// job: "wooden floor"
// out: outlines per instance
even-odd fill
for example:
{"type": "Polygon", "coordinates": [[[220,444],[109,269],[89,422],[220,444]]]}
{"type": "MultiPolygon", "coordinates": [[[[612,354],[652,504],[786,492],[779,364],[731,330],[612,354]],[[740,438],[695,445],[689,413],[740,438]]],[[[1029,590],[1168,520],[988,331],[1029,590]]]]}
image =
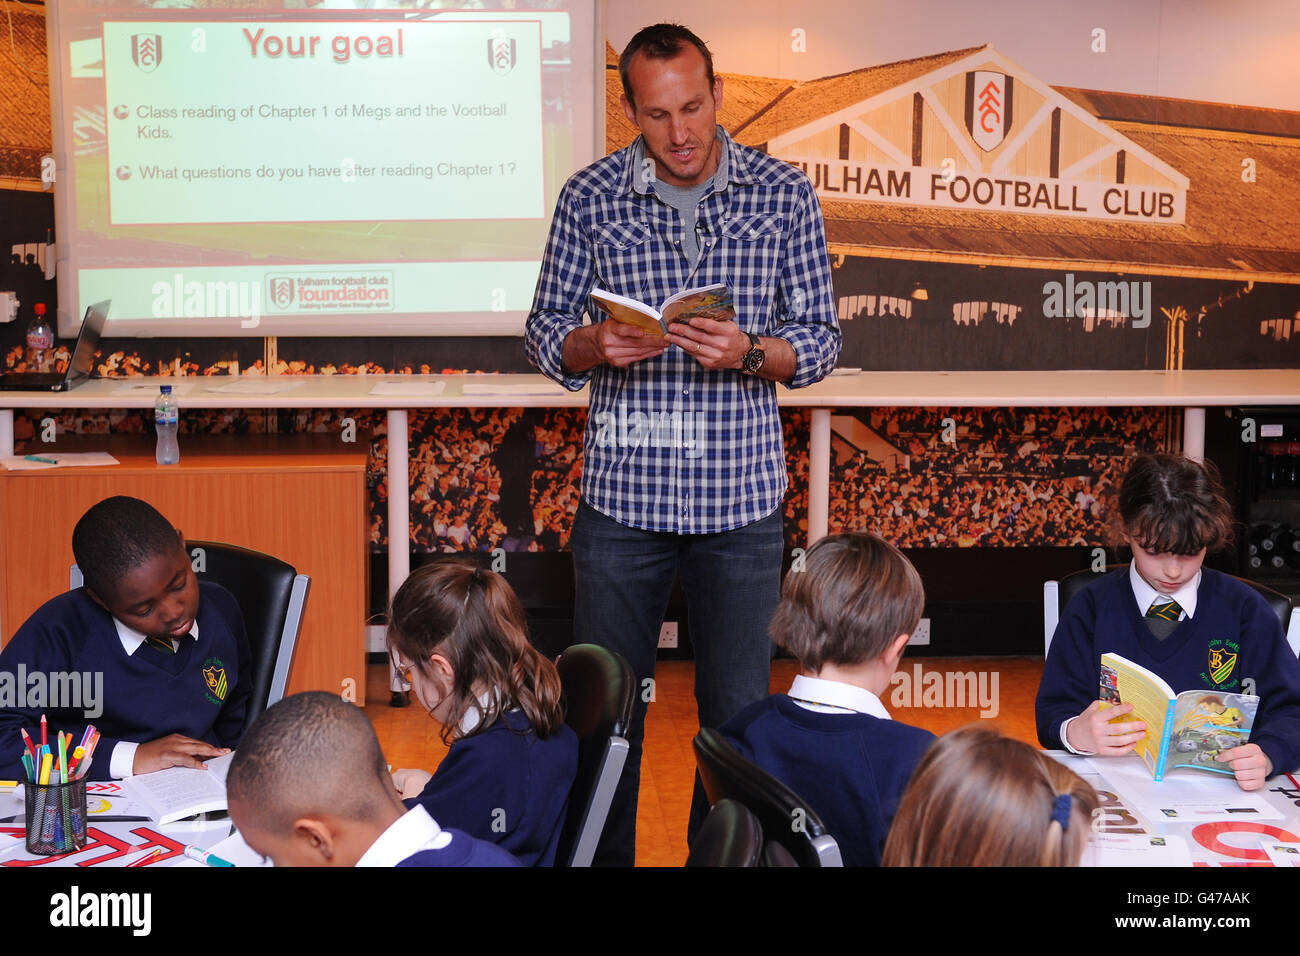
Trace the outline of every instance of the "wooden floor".
{"type": "MultiPolygon", "coordinates": [[[[1034,722],[1034,701],[1044,664],[1040,657],[905,659],[883,701],[894,718],[939,734],[987,718],[1004,733],[1037,746],[1034,722]],[[965,698],[966,707],[946,706],[936,687],[947,688],[949,705],[963,700],[956,689],[977,686],[983,679],[981,699],[997,703],[984,709],[997,712],[981,719],[981,703],[965,698]]],[[[699,729],[693,692],[693,664],[689,661],[667,661],[657,664],[656,698],[648,710],[638,817],[637,860],[639,866],[681,866],[687,857],[686,835],[695,767],[691,741],[699,729]]],[[[438,737],[439,727],[414,700],[409,708],[389,708],[387,664],[371,664],[368,669],[366,713],[374,725],[388,760],[394,767],[418,767],[433,771],[447,750],[438,737]]],[[[793,661],[781,660],[773,662],[771,690],[786,692],[797,669],[793,661]]]]}

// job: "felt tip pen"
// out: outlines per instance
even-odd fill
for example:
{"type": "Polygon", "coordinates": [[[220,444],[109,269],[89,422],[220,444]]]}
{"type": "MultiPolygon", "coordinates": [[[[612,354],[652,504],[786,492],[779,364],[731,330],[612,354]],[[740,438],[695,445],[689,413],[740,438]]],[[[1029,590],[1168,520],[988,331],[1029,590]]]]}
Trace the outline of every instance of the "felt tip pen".
{"type": "Polygon", "coordinates": [[[216,867],[234,867],[234,864],[217,856],[213,853],[194,845],[186,845],[184,852],[186,857],[209,866],[216,867]]]}
{"type": "Polygon", "coordinates": [[[29,461],[54,465],[59,464],[58,460],[30,454],[24,456],[24,460],[29,461]]]}

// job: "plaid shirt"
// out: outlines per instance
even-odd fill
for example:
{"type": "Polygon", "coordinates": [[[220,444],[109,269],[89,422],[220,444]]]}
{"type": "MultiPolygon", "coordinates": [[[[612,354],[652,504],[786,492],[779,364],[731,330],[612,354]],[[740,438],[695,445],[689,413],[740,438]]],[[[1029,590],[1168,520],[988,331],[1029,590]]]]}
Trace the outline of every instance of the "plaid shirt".
{"type": "Polygon", "coordinates": [[[589,306],[589,293],[595,286],[657,306],[674,293],[689,288],[725,282],[734,296],[742,330],[787,341],[797,357],[791,389],[816,383],[832,371],[840,348],[823,222],[818,202],[806,176],[791,165],[735,143],[719,125],[722,151],[713,189],[702,198],[697,209],[700,256],[693,267],[682,250],[682,227],[675,210],[659,198],[642,175],[644,151],[641,139],[571,176],[559,196],[525,338],[528,358],[541,372],[574,391],[591,381],[590,406],[585,436],[582,493],[589,505],[628,527],[681,534],[716,533],[744,526],[771,514],[779,506],[788,483],[775,383],[731,369],[707,370],[679,347],[622,369],[602,364],[583,374],[570,374],[562,365],[562,342],[589,311],[594,322],[605,318],[589,306]]]}

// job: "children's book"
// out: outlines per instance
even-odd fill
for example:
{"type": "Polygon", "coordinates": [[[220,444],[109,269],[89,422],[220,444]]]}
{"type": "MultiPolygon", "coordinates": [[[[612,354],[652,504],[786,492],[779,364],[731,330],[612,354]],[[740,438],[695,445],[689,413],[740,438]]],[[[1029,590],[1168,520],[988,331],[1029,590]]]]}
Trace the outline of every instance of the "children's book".
{"type": "Polygon", "coordinates": [[[124,783],[137,803],[149,813],[150,819],[165,824],[201,813],[227,809],[226,776],[234,752],[205,761],[206,770],[177,767],[131,777],[124,783]]]}
{"type": "Polygon", "coordinates": [[[641,328],[656,335],[666,335],[670,324],[676,322],[687,323],[690,318],[699,316],[719,321],[734,320],[736,314],[731,291],[723,283],[685,290],[668,298],[656,309],[642,302],[597,288],[592,290],[591,298],[595,307],[615,321],[641,328]]]}
{"type": "Polygon", "coordinates": [[[1221,752],[1247,743],[1259,705],[1259,696],[1226,693],[1208,690],[1190,690],[1177,694],[1159,675],[1116,654],[1108,653],[1101,657],[1100,699],[1103,707],[1127,702],[1135,707],[1131,713],[1114,718],[1112,722],[1143,721],[1147,726],[1147,735],[1135,749],[1157,781],[1161,781],[1169,770],[1194,769],[1229,775],[1233,774],[1231,767],[1215,759],[1221,752]]]}

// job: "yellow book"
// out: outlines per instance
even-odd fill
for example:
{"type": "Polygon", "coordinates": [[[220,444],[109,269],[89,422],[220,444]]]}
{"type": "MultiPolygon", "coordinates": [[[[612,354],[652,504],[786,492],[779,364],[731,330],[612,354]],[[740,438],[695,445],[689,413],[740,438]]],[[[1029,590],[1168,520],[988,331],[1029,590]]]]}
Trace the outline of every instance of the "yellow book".
{"type": "Polygon", "coordinates": [[[1216,759],[1220,752],[1247,743],[1261,699],[1256,695],[1233,694],[1210,690],[1192,690],[1176,693],[1158,674],[1117,654],[1108,653],[1101,656],[1100,698],[1103,708],[1120,703],[1133,704],[1134,711],[1114,718],[1111,723],[1142,721],[1147,725],[1146,737],[1137,744],[1134,752],[1144,761],[1156,781],[1161,781],[1167,772],[1174,769],[1193,769],[1232,775],[1232,768],[1216,759]]]}

